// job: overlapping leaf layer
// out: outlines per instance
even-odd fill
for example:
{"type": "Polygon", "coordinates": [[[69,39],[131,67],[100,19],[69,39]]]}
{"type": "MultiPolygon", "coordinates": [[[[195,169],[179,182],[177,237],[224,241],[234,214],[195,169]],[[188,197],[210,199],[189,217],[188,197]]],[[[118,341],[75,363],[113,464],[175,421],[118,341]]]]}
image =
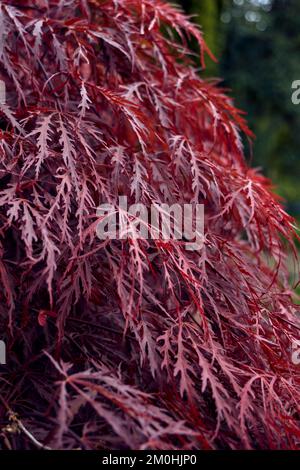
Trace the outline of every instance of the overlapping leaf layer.
{"type": "Polygon", "coordinates": [[[0,77],[6,84],[6,103],[0,103],[0,226],[1,260],[0,324],[1,338],[7,345],[7,366],[1,366],[0,438],[2,448],[34,448],[39,444],[58,449],[195,449],[298,448],[300,440],[299,415],[300,392],[299,369],[292,359],[293,347],[299,336],[299,322],[292,302],[286,267],[287,242],[292,243],[293,222],[271,193],[269,182],[245,163],[240,135],[241,131],[252,137],[241,114],[215,82],[202,80],[188,47],[191,38],[198,42],[202,66],[208,52],[200,31],[176,8],[157,0],[40,0],[16,2],[0,1],[0,77]],[[119,195],[126,195],[130,204],[193,203],[205,204],[205,246],[200,251],[188,251],[181,240],[99,240],[94,233],[99,220],[95,212],[100,203],[116,203],[119,195]]]}

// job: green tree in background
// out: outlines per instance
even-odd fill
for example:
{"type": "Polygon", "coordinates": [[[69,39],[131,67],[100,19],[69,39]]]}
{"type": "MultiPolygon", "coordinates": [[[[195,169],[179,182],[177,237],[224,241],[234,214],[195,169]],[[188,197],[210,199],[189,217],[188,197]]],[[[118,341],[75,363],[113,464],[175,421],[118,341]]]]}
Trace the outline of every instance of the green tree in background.
{"type": "MultiPolygon", "coordinates": [[[[228,0],[186,0],[181,2],[186,12],[194,16],[194,21],[201,26],[201,28],[205,35],[205,39],[212,52],[216,57],[220,57],[223,45],[223,34],[224,26],[220,21],[221,13],[226,3],[228,4],[228,0]]],[[[207,67],[205,74],[209,76],[216,75],[219,71],[217,63],[208,58],[207,61],[207,67]]]]}
{"type": "Polygon", "coordinates": [[[288,201],[290,211],[299,216],[300,210],[300,107],[293,104],[291,98],[292,92],[291,87],[293,80],[300,80],[300,0],[189,0],[181,3],[188,13],[198,14],[197,21],[201,24],[207,42],[219,60],[218,64],[212,65],[208,62],[208,74],[224,78],[223,85],[231,89],[236,105],[247,112],[249,124],[256,135],[253,154],[254,164],[261,167],[266,175],[272,178],[277,187],[277,191],[288,201]]]}

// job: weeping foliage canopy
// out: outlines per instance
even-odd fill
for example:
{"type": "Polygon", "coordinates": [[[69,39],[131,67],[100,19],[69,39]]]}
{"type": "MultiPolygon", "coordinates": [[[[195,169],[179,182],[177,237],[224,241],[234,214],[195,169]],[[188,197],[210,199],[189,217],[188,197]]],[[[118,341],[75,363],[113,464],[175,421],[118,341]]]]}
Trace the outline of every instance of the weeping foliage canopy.
{"type": "Polygon", "coordinates": [[[299,370],[292,360],[292,347],[300,334],[285,267],[288,241],[292,244],[292,219],[285,213],[270,190],[269,182],[245,163],[239,132],[251,135],[242,116],[222,90],[213,83],[200,78],[189,49],[189,39],[197,40],[202,66],[207,49],[200,31],[178,9],[158,0],[40,0],[17,2],[0,1],[0,78],[6,83],[7,101],[0,104],[0,244],[0,332],[7,345],[8,366],[1,366],[0,437],[2,448],[35,448],[38,442],[51,448],[122,449],[296,448],[299,443],[299,370]],[[105,202],[115,204],[119,195],[126,195],[130,203],[203,203],[205,207],[205,241],[201,251],[187,251],[181,240],[99,240],[95,234],[98,204],[105,202]]]}

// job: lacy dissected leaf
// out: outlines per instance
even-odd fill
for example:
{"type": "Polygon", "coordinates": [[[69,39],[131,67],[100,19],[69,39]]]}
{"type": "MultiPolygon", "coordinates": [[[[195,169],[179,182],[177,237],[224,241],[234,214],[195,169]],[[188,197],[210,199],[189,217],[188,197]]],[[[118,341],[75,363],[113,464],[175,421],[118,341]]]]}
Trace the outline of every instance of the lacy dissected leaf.
{"type": "Polygon", "coordinates": [[[16,449],[46,448],[73,449],[297,449],[300,443],[299,409],[300,397],[300,375],[297,363],[300,326],[287,267],[291,260],[294,221],[284,211],[267,180],[256,170],[249,168],[244,157],[241,133],[251,136],[243,116],[223,90],[212,81],[202,80],[189,49],[190,39],[197,41],[202,64],[208,50],[201,31],[176,7],[158,0],[38,0],[17,2],[0,0],[0,78],[6,84],[6,103],[0,104],[0,339],[6,341],[10,366],[0,368],[0,447],[16,449]],[[119,196],[127,196],[128,205],[142,203],[145,207],[197,203],[205,206],[205,229],[203,245],[199,250],[187,251],[185,240],[139,239],[136,235],[141,219],[124,209],[121,215],[128,226],[124,239],[100,240],[96,235],[100,203],[117,206],[119,196]],[[8,432],[9,417],[14,414],[22,425],[17,433],[8,432]]]}

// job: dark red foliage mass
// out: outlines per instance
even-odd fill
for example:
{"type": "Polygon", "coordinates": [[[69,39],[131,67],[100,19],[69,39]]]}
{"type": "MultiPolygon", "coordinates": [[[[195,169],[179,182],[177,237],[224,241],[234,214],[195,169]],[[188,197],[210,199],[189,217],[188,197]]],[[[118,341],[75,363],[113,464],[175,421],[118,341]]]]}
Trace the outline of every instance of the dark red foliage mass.
{"type": "Polygon", "coordinates": [[[70,449],[220,449],[299,448],[300,439],[299,413],[300,393],[300,369],[292,360],[293,345],[299,338],[299,324],[285,265],[293,234],[293,220],[286,214],[270,190],[269,182],[245,163],[239,131],[250,135],[244,120],[231,101],[214,82],[201,80],[188,45],[193,36],[200,46],[202,65],[207,48],[198,29],[178,10],[158,0],[9,0],[0,2],[0,78],[6,83],[7,101],[0,105],[0,238],[1,246],[0,339],[7,343],[7,365],[0,366],[0,440],[2,448],[23,449],[42,447],[70,449]],[[130,203],[203,203],[205,207],[205,244],[200,251],[187,251],[181,240],[99,240],[95,234],[97,205],[105,202],[116,203],[119,195],[127,195],[130,203]]]}

